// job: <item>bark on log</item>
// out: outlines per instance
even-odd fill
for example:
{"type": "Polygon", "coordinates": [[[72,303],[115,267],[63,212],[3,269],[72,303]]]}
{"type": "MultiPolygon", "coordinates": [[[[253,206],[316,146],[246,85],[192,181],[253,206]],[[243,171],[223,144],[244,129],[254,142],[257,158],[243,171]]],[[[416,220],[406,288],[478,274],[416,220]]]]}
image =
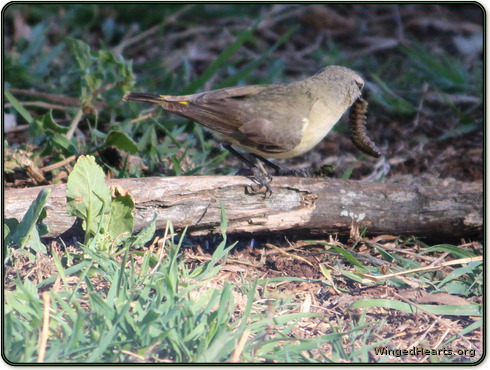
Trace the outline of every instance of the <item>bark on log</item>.
{"type": "MultiPolygon", "coordinates": [[[[167,221],[171,220],[176,230],[188,226],[190,235],[198,235],[219,232],[221,203],[226,211],[228,219],[228,232],[262,234],[275,233],[318,236],[330,233],[349,233],[354,228],[367,228],[367,234],[413,235],[418,237],[451,238],[481,236],[483,228],[483,191],[481,183],[459,183],[449,187],[426,187],[327,179],[274,177],[271,185],[273,194],[264,200],[263,194],[249,195],[245,190],[246,186],[253,184],[250,179],[238,176],[195,176],[191,177],[152,177],[136,179],[118,179],[107,181],[108,185],[117,185],[130,191],[135,200],[135,231],[142,230],[157,212],[157,229],[164,229],[167,221]]],[[[31,188],[5,190],[4,217],[21,219],[42,188],[51,188],[52,192],[47,202],[47,217],[45,221],[50,230],[50,236],[78,234],[81,230],[73,218],[66,213],[66,185],[56,185],[31,188]]]]}

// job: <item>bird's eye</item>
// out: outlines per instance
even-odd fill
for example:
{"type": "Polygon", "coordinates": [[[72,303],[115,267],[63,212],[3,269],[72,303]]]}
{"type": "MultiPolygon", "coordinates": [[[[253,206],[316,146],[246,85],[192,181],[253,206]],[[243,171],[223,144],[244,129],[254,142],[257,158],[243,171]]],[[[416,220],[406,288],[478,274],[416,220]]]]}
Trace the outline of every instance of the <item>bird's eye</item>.
{"type": "Polygon", "coordinates": [[[356,84],[360,90],[364,87],[364,83],[359,81],[356,81],[356,84]]]}

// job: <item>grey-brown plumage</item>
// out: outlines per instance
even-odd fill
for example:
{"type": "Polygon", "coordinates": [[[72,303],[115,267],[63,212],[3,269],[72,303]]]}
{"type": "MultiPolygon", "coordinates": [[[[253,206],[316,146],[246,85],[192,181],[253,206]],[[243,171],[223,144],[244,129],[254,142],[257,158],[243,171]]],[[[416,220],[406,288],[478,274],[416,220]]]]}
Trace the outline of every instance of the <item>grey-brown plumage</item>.
{"type": "Polygon", "coordinates": [[[219,136],[225,143],[239,146],[250,152],[266,157],[279,158],[289,158],[302,154],[311,149],[323,139],[348,108],[360,97],[364,82],[360,76],[350,69],[339,66],[328,66],[317,74],[302,81],[285,84],[255,85],[220,89],[191,95],[178,96],[138,93],[127,93],[122,100],[154,103],[160,105],[166,110],[199,123],[219,136]]]}

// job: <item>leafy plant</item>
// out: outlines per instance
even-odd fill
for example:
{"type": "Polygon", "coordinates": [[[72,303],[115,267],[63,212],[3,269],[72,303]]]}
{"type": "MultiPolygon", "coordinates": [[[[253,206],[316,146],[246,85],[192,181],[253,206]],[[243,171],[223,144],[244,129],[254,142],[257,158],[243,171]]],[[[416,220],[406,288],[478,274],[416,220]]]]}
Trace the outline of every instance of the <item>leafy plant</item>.
{"type": "MultiPolygon", "coordinates": [[[[30,249],[34,253],[30,253],[30,259],[33,260],[36,252],[46,253],[46,246],[41,242],[40,237],[48,232],[48,230],[45,224],[43,224],[43,220],[46,216],[45,204],[51,192],[51,189],[42,189],[39,193],[37,197],[32,203],[21,221],[19,222],[15,219],[6,219],[4,225],[4,241],[5,245],[11,247],[14,245],[21,249],[25,248],[28,245],[30,249]]],[[[8,257],[11,253],[7,253],[8,257]]],[[[6,249],[10,252],[9,248],[6,249]]]]}
{"type": "Polygon", "coordinates": [[[105,94],[104,99],[110,103],[119,102],[122,92],[127,91],[134,85],[134,77],[132,71],[131,62],[126,62],[120,57],[116,57],[109,51],[105,49],[101,49],[96,52],[92,52],[87,44],[80,40],[68,37],[65,41],[78,64],[78,72],[80,75],[81,102],[84,109],[93,109],[91,106],[101,93],[106,92],[110,92],[110,94],[105,94]],[[113,87],[119,88],[113,91],[113,87]]]}
{"type": "Polygon", "coordinates": [[[133,217],[131,212],[134,208],[134,203],[130,195],[119,192],[114,192],[111,197],[110,190],[105,183],[105,177],[101,167],[95,163],[95,158],[90,156],[80,156],[73,170],[68,179],[67,188],[67,209],[70,214],[82,219],[85,233],[84,243],[88,245],[96,236],[99,247],[112,243],[125,234],[130,235],[133,230],[133,217]]]}

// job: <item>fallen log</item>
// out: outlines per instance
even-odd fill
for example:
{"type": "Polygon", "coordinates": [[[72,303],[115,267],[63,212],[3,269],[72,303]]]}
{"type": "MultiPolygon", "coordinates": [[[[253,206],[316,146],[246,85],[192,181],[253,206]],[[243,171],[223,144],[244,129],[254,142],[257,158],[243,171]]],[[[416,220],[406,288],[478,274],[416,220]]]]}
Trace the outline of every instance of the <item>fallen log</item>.
{"type": "MultiPolygon", "coordinates": [[[[157,229],[164,229],[167,221],[171,221],[177,230],[187,226],[189,234],[200,235],[219,232],[221,204],[226,211],[229,233],[243,233],[266,234],[274,233],[317,236],[333,233],[347,234],[366,228],[368,235],[380,234],[409,235],[421,237],[451,238],[481,236],[483,228],[483,189],[481,183],[456,183],[450,186],[419,186],[363,182],[348,180],[308,178],[274,177],[271,185],[273,194],[266,199],[262,194],[249,194],[245,188],[253,184],[249,178],[238,176],[194,176],[190,177],[151,177],[135,179],[115,179],[107,181],[108,185],[117,185],[129,191],[134,198],[136,206],[134,211],[135,231],[142,230],[157,213],[157,229]]],[[[42,188],[53,189],[46,205],[47,215],[45,222],[50,230],[49,236],[79,234],[82,230],[73,217],[66,213],[66,185],[53,185],[19,189],[10,189],[5,191],[4,217],[21,219],[42,188]]]]}

